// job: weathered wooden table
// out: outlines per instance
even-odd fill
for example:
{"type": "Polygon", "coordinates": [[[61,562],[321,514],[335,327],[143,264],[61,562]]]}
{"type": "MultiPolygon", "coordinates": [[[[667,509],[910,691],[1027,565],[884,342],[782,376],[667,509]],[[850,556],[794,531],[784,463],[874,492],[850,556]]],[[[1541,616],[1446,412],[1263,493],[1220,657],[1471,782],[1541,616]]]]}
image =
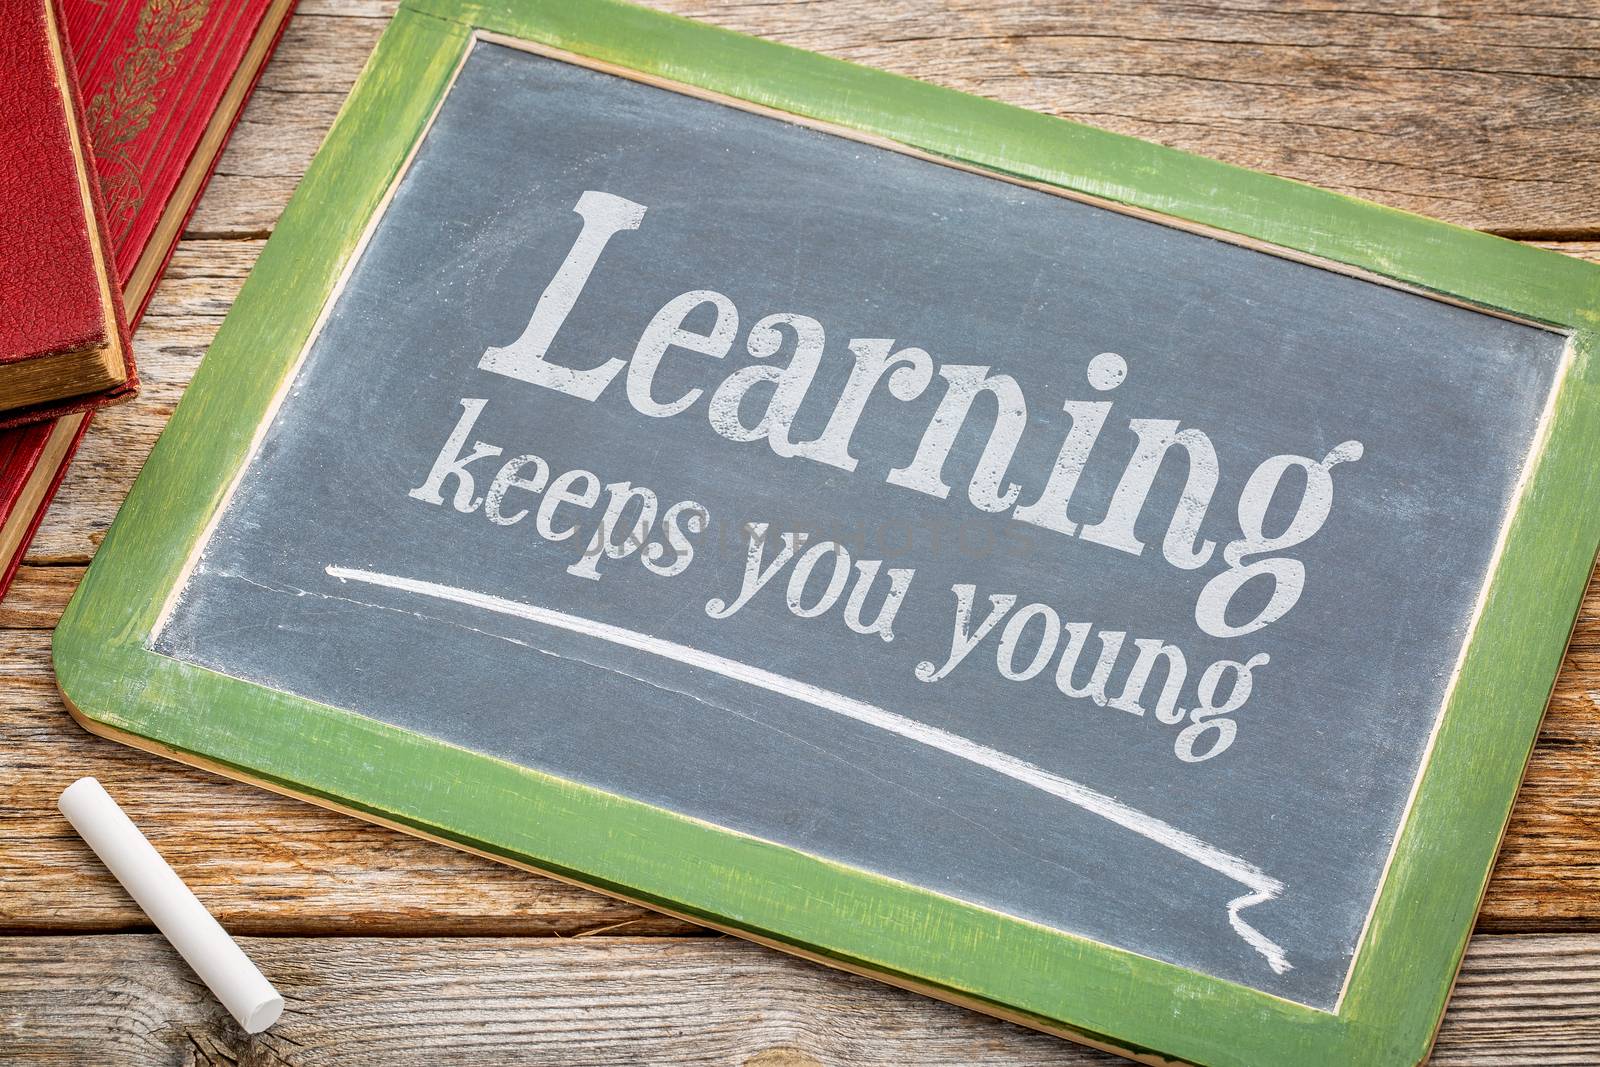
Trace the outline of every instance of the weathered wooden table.
{"type": "MultiPolygon", "coordinates": [[[[146,387],[137,402],[99,418],[0,615],[0,1061],[73,1064],[736,1063],[1082,1064],[1111,1057],[777,954],[508,868],[172,764],[82,733],[56,698],[48,657],[50,630],[392,10],[384,0],[302,0],[135,340],[146,387]],[[285,1017],[270,1033],[248,1040],[201,987],[56,813],[53,799],[73,778],[96,774],[270,974],[289,1000],[285,1017]]],[[[898,0],[655,0],[684,14],[1600,260],[1600,6],[1593,0],[1541,0],[1536,4],[1401,2],[1354,7],[1247,0],[1235,5],[898,0]]],[[[1600,1052],[1600,580],[1592,584],[1433,1061],[1439,1064],[1595,1064],[1600,1052]]]]}

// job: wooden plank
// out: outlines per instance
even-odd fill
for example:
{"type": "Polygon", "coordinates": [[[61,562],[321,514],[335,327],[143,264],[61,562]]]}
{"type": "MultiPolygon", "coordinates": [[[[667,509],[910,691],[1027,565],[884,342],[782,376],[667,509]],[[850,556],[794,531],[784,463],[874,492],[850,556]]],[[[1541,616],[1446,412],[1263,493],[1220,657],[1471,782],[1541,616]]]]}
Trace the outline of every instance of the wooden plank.
{"type": "MultiPolygon", "coordinates": [[[[69,719],[55,691],[48,661],[48,634],[82,568],[35,566],[22,569],[0,615],[12,629],[0,632],[0,779],[9,782],[0,818],[0,870],[11,872],[0,900],[0,930],[127,930],[145,921],[55,810],[54,797],[74,779],[91,773],[125,804],[165,854],[231,927],[253,933],[574,935],[609,928],[633,934],[693,933],[688,925],[518,870],[222,779],[90,736],[69,719]]],[[[1479,917],[1479,931],[1600,930],[1600,581],[1590,584],[1579,624],[1479,917]]]]}
{"type": "MultiPolygon", "coordinates": [[[[1600,125],[1600,11],[1580,0],[1548,5],[1540,12],[1514,12],[1484,0],[1449,7],[1415,2],[1345,9],[1326,4],[1062,4],[1041,0],[996,5],[977,0],[816,0],[803,4],[752,4],[736,0],[653,0],[652,6],[772,39],[1476,227],[1524,235],[1581,237],[1600,233],[1600,202],[1591,194],[1592,130],[1600,125]]],[[[252,101],[189,228],[202,234],[260,234],[270,229],[381,31],[391,4],[303,4],[252,101]]]]}
{"type": "MultiPolygon", "coordinates": [[[[278,1064],[394,1067],[493,1062],[588,1064],[658,1063],[784,1067],[866,1063],[1061,1065],[1112,1064],[1118,1059],[992,1019],[730,939],[247,939],[244,946],[286,995],[286,1014],[267,1034],[247,1038],[156,935],[0,938],[0,1006],[8,1054],[31,1064],[278,1064]]],[[[1600,1054],[1600,938],[1587,935],[1478,937],[1470,950],[1431,1062],[1436,1066],[1593,1064],[1600,1054]]]]}
{"type": "Polygon", "coordinates": [[[1552,699],[1488,887],[1479,921],[1480,929],[1518,930],[1593,929],[1600,923],[1600,908],[1587,904],[1572,907],[1579,895],[1600,904],[1600,574],[1598,570],[1587,590],[1552,699]]]}
{"type": "Polygon", "coordinates": [[[240,933],[350,933],[517,934],[567,937],[614,929],[640,934],[700,932],[694,926],[516,869],[229,781],[88,735],[69,719],[55,691],[48,664],[48,634],[41,630],[6,631],[0,671],[0,779],[7,783],[0,813],[0,869],[6,872],[0,903],[0,930],[124,930],[149,926],[145,918],[57,812],[54,800],[69,783],[86,774],[99,778],[224,923],[240,933]]]}
{"type": "Polygon", "coordinates": [[[58,566],[23,565],[19,567],[6,594],[0,601],[0,630],[15,629],[50,629],[54,627],[86,568],[72,565],[58,566]]]}
{"type": "Polygon", "coordinates": [[[1594,262],[1600,262],[1600,241],[1529,241],[1536,246],[1585,259],[1594,262]]]}

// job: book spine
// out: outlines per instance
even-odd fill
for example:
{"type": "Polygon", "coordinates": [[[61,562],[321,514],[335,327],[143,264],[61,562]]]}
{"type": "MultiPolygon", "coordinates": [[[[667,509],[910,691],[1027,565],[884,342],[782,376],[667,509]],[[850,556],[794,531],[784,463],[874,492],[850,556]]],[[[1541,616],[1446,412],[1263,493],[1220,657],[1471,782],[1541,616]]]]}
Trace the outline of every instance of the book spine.
{"type": "MultiPolygon", "coordinates": [[[[131,326],[136,327],[158,286],[153,282],[142,296],[130,319],[131,326]]],[[[269,57],[275,52],[290,21],[288,14],[279,21],[265,52],[269,57]]],[[[220,161],[222,153],[220,147],[207,162],[199,186],[203,192],[220,161]]],[[[154,273],[158,280],[163,275],[176,249],[177,241],[172,241],[164,250],[154,273]]],[[[196,195],[189,203],[177,228],[179,234],[185,231],[200,202],[200,196],[196,195]]],[[[221,145],[227,145],[244,112],[244,107],[240,106],[233,114],[221,139],[221,145]]],[[[247,100],[252,95],[268,64],[263,61],[256,69],[242,96],[247,100]]],[[[4,588],[0,587],[0,596],[4,588]]]]}
{"type": "MultiPolygon", "coordinates": [[[[4,487],[0,492],[10,497],[6,510],[15,502],[15,494],[33,473],[41,457],[54,424],[45,423],[7,432],[5,437],[21,438],[13,454],[4,461],[4,469],[0,469],[0,482],[4,487]]],[[[89,426],[90,416],[84,416],[65,453],[59,462],[39,505],[33,512],[16,550],[0,572],[0,598],[4,597],[54,497],[89,426]]]]}

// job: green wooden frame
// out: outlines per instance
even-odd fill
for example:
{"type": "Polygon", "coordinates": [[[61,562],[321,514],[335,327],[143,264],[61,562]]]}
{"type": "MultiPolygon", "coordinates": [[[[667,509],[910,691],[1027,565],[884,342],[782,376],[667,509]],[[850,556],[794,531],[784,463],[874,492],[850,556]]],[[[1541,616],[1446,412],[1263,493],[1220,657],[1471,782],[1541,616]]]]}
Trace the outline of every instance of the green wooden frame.
{"type": "Polygon", "coordinates": [[[1600,541],[1600,269],[1573,259],[1177,151],[609,0],[406,0],[372,56],[55,633],[55,669],[70,708],[87,728],[379,821],[540,870],[809,956],[1074,1038],[1152,1059],[1214,1064],[1413,1064],[1428,1054],[1600,541]],[[891,141],[936,156],[1219,231],[1567,331],[1570,351],[1431,749],[1338,1010],[1324,1012],[501,761],[156,654],[149,647],[163,608],[248,457],[254,437],[477,32],[504,34],[891,141]]]}

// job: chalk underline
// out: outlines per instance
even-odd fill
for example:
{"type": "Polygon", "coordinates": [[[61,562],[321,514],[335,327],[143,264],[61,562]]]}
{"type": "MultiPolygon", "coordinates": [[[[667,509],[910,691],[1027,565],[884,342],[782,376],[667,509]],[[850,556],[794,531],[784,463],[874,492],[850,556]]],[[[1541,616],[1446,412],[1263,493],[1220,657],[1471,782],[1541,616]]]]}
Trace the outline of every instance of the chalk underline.
{"type": "Polygon", "coordinates": [[[1252,864],[1113,797],[975,741],[839,693],[728,658],[642,632],[495,595],[418,579],[329,564],[324,573],[341,581],[354,581],[463,605],[576,633],[713,673],[838,714],[979,765],[1086,810],[1223,875],[1252,891],[1227,903],[1230,926],[1280,974],[1292,968],[1282,948],[1239,917],[1242,909],[1278,898],[1285,886],[1252,864]]]}

